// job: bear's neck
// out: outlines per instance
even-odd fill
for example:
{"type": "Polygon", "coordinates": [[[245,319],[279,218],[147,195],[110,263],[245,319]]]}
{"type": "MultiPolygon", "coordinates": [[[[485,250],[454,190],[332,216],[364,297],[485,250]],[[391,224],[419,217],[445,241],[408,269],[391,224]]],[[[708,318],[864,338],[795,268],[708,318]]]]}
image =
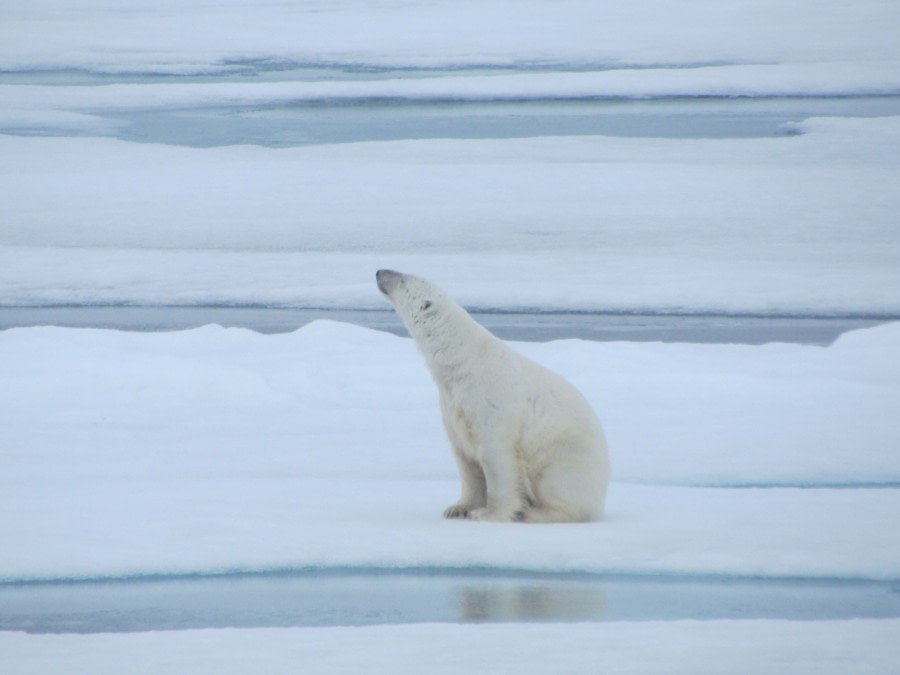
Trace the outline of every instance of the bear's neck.
{"type": "Polygon", "coordinates": [[[489,331],[472,319],[462,307],[457,306],[451,308],[445,315],[435,321],[408,327],[425,359],[429,369],[434,376],[441,376],[456,370],[471,361],[474,353],[478,353],[496,339],[489,331]]]}

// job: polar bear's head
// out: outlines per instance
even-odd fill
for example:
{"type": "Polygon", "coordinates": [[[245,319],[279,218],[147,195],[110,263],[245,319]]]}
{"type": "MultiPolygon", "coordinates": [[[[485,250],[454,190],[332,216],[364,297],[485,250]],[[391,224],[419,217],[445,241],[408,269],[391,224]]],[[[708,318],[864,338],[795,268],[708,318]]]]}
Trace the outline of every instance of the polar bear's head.
{"type": "Polygon", "coordinates": [[[445,305],[449,300],[446,296],[437,286],[422,278],[385,269],[376,272],[376,278],[379,290],[385,295],[409,327],[411,323],[420,323],[437,314],[440,307],[445,305]]]}
{"type": "Polygon", "coordinates": [[[472,345],[483,339],[494,339],[489,332],[472,319],[465,310],[451,299],[438,287],[426,279],[390,270],[379,270],[376,275],[378,287],[391,303],[401,318],[432,370],[453,363],[465,362],[471,358],[472,345]]]}
{"type": "Polygon", "coordinates": [[[465,332],[481,332],[485,330],[472,320],[464,309],[447,296],[439,287],[425,279],[391,270],[379,270],[376,275],[378,287],[391,303],[401,318],[422,352],[431,360],[437,352],[447,352],[449,346],[459,342],[465,332]]]}

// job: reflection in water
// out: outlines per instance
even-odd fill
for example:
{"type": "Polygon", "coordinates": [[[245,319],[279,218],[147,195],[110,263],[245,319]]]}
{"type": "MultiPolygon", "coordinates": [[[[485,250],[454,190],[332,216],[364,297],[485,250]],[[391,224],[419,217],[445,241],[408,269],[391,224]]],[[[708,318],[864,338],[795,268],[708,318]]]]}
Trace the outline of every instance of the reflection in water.
{"type": "Polygon", "coordinates": [[[96,581],[65,581],[53,583],[0,583],[0,630],[40,633],[87,633],[237,627],[348,626],[428,622],[487,622],[634,621],[693,619],[786,619],[801,620],[900,617],[900,595],[890,582],[878,582],[661,577],[608,577],[588,575],[538,574],[498,570],[424,569],[400,571],[375,568],[349,570],[327,568],[297,572],[96,581]]]}
{"type": "Polygon", "coordinates": [[[606,594],[603,586],[580,584],[576,587],[564,585],[517,585],[502,581],[462,587],[458,592],[460,621],[465,622],[488,621],[492,622],[515,621],[562,621],[599,620],[604,618],[606,606],[606,594]]]}

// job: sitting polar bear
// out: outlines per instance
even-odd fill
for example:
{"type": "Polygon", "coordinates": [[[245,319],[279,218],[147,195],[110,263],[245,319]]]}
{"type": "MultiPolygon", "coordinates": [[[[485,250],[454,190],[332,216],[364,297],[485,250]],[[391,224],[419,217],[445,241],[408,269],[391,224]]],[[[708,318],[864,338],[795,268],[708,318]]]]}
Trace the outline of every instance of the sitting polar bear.
{"type": "Polygon", "coordinates": [[[556,522],[590,521],[602,516],[609,475],[608,453],[601,426],[587,401],[568,381],[514,351],[471,318],[467,312],[426,279],[382,269],[376,273],[377,285],[395,308],[424,356],[439,390],[443,420],[458,466],[462,484],[460,501],[446,509],[444,517],[499,521],[556,522]]]}

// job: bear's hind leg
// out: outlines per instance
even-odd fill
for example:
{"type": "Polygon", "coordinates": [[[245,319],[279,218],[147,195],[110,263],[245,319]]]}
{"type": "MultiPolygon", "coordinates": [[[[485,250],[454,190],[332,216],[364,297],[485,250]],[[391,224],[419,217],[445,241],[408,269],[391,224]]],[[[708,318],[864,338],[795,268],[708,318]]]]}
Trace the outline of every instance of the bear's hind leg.
{"type": "Polygon", "coordinates": [[[525,511],[523,520],[527,522],[540,523],[583,522],[598,520],[602,517],[606,488],[606,482],[601,472],[582,465],[556,464],[546,468],[535,484],[535,506],[525,511]]]}
{"type": "Polygon", "coordinates": [[[597,519],[594,515],[584,509],[577,510],[573,509],[557,509],[542,507],[534,507],[523,511],[521,521],[528,523],[555,523],[578,522],[588,522],[597,519]]]}

